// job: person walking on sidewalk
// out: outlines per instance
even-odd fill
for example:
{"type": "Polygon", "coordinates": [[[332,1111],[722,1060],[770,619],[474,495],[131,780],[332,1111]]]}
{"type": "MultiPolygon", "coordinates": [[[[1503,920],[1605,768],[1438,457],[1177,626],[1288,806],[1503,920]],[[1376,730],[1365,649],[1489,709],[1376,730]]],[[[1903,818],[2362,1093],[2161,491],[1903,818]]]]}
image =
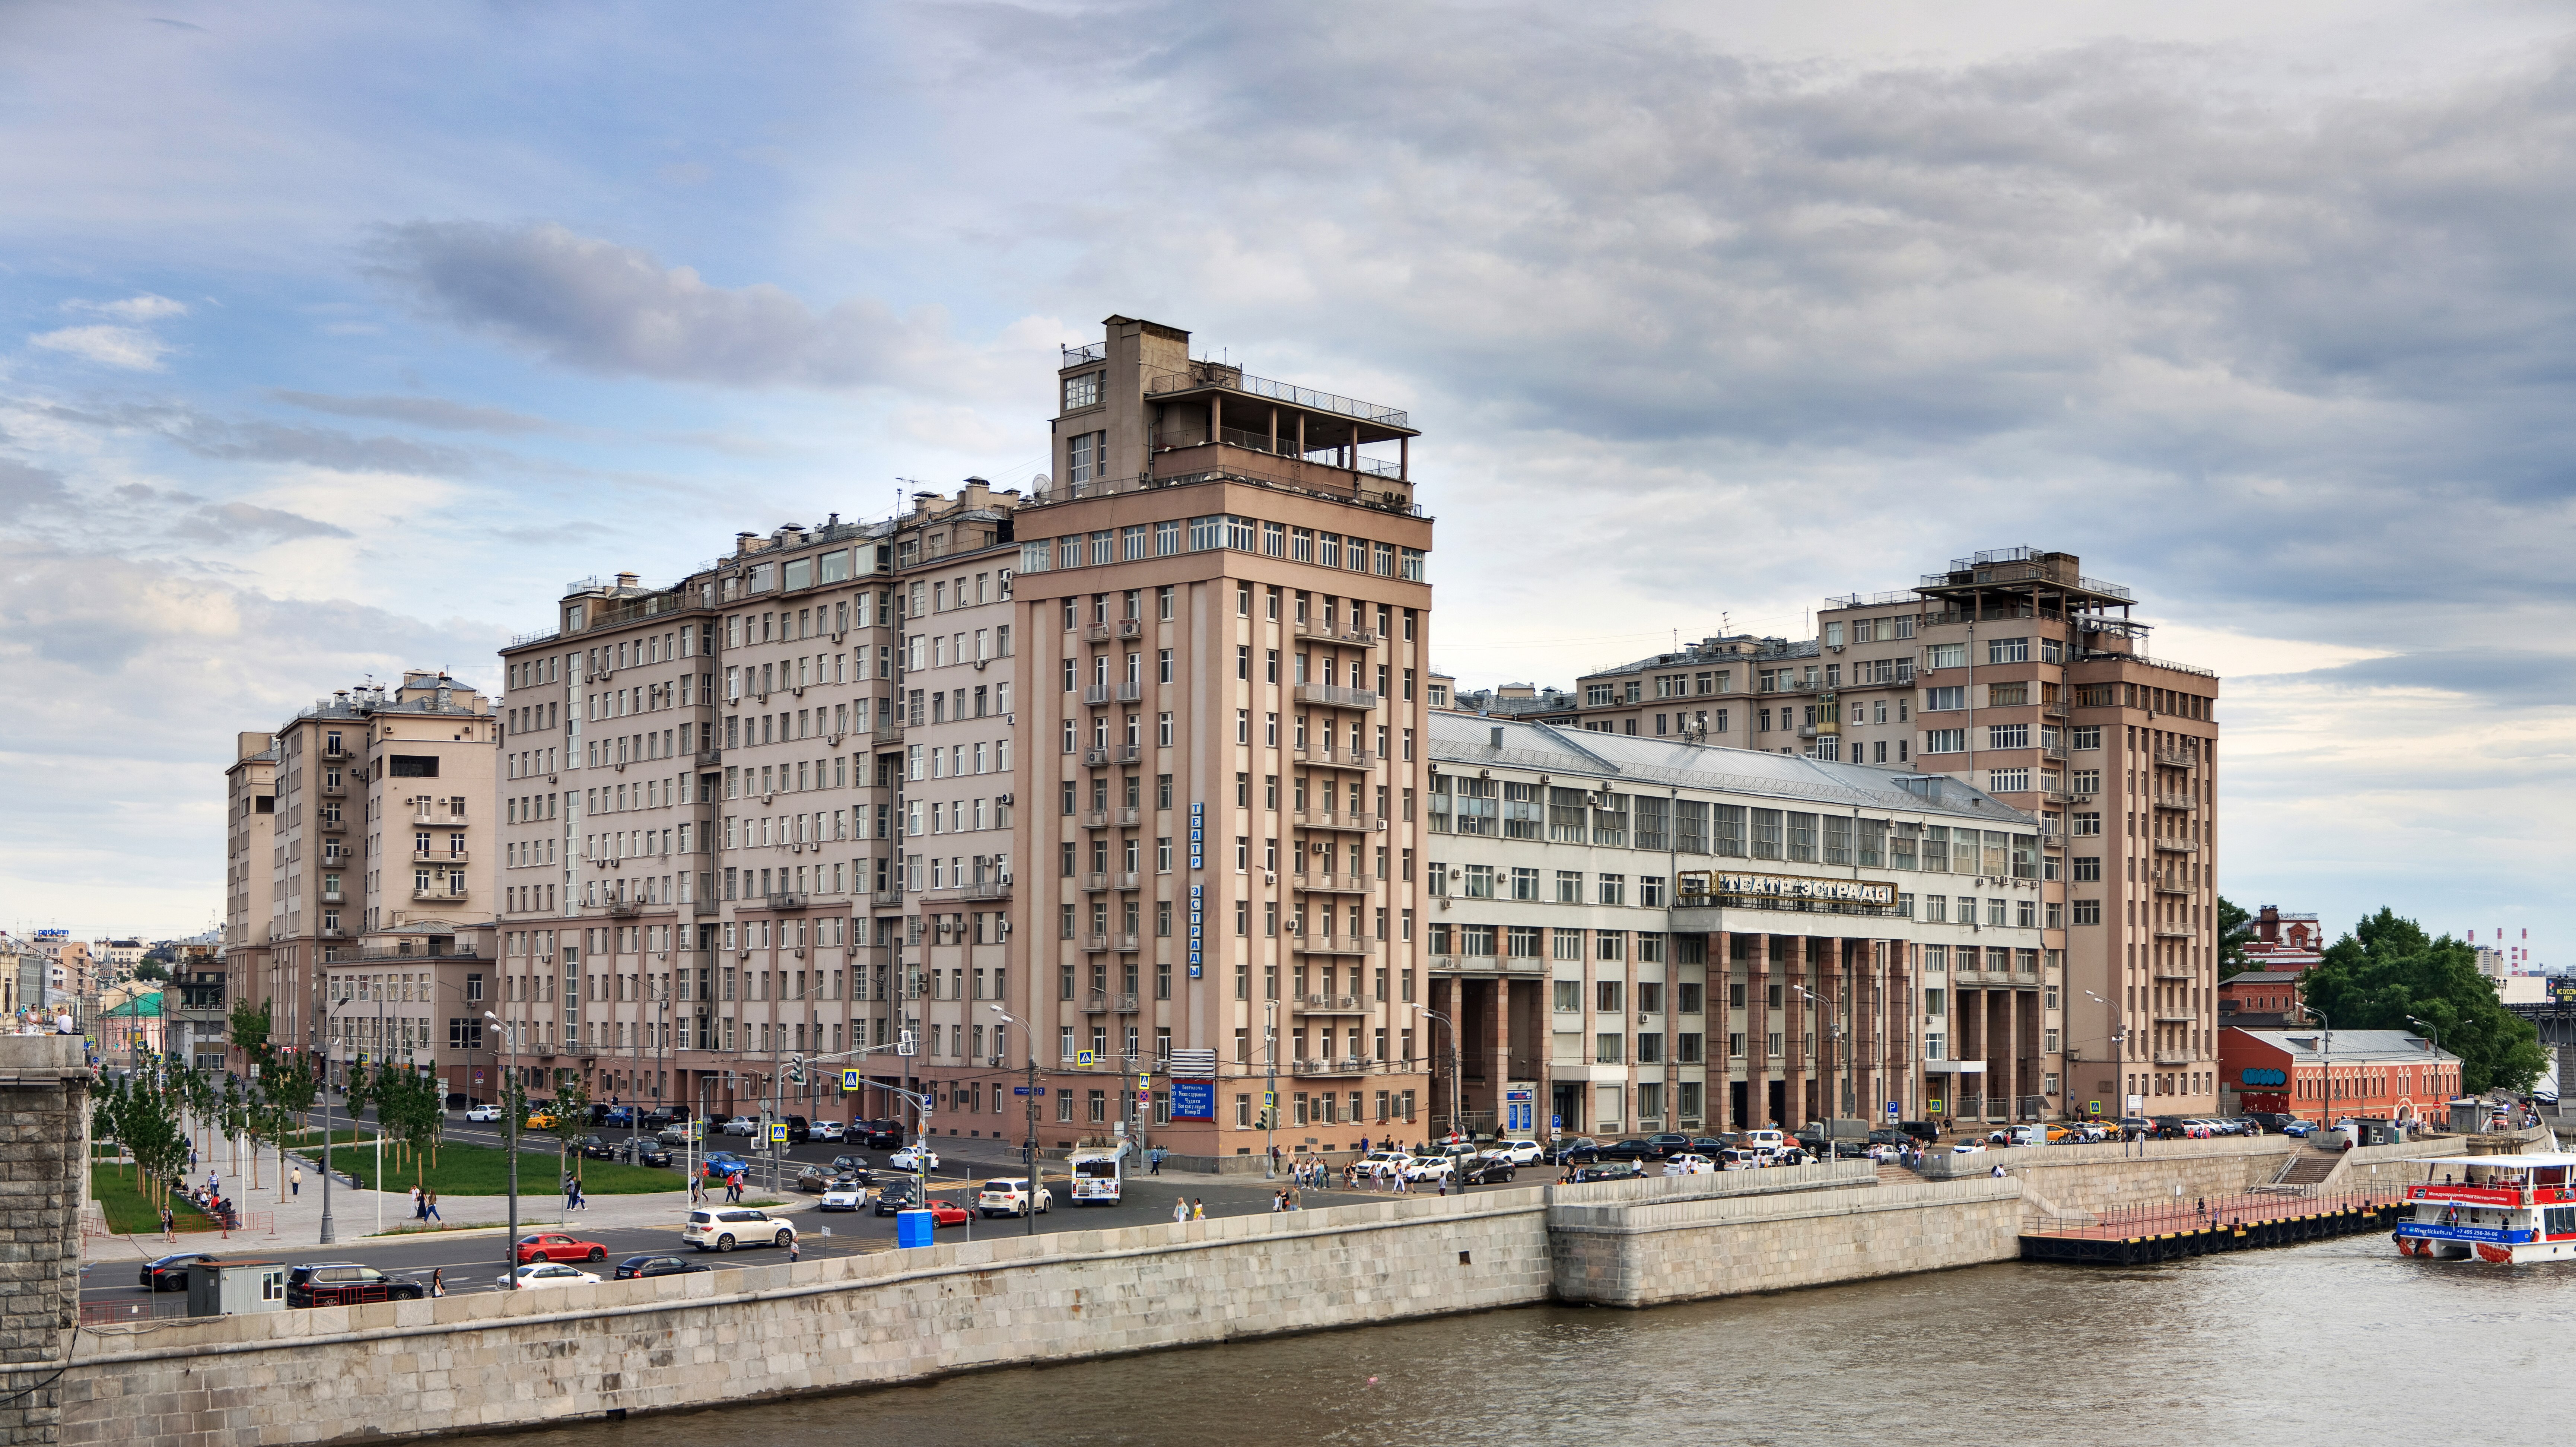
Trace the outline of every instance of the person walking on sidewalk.
{"type": "Polygon", "coordinates": [[[801,1259],[801,1244],[798,1237],[791,1235],[787,1243],[787,1258],[791,1265],[798,1263],[801,1259]]]}
{"type": "Polygon", "coordinates": [[[1203,1198],[1197,1198],[1193,1200],[1190,1216],[1191,1220],[1206,1220],[1203,1198]]]}
{"type": "Polygon", "coordinates": [[[437,1222],[443,1225],[443,1218],[439,1212],[437,1193],[433,1189],[424,1194],[424,1221],[437,1222]]]}
{"type": "Polygon", "coordinates": [[[291,1169],[290,1178],[290,1194],[300,1198],[301,1171],[300,1166],[291,1169]]]}
{"type": "Polygon", "coordinates": [[[409,1192],[411,1203],[411,1214],[415,1222],[424,1219],[423,1199],[424,1191],[417,1183],[409,1192]]]}
{"type": "Polygon", "coordinates": [[[1173,1212],[1173,1218],[1175,1222],[1184,1222],[1191,1218],[1187,1198],[1176,1196],[1173,1212]]]}

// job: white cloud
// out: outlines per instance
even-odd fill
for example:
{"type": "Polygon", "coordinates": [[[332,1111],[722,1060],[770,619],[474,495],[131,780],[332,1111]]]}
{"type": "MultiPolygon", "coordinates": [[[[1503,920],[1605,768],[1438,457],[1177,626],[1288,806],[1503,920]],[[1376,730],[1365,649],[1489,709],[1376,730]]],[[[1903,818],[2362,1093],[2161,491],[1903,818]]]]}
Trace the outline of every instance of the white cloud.
{"type": "Polygon", "coordinates": [[[148,322],[187,314],[189,309],[185,304],[156,294],[144,293],[129,298],[103,303],[72,301],[65,304],[66,310],[83,311],[114,316],[130,322],[148,322]]]}
{"type": "Polygon", "coordinates": [[[33,346],[72,354],[102,365],[135,371],[156,372],[163,370],[162,359],[171,349],[171,345],[155,334],[138,327],[99,324],[65,328],[33,335],[28,339],[33,346]]]}

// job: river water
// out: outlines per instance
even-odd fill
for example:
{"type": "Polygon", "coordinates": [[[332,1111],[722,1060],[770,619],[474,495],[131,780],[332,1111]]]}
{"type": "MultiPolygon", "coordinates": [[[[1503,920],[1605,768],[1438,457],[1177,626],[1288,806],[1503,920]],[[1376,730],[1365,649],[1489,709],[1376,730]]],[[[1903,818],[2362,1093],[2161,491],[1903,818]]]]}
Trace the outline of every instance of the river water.
{"type": "Polygon", "coordinates": [[[1466,1444],[1974,1444],[1979,1447],[2247,1444],[2557,1444],[2571,1441],[2561,1388],[2576,1376],[2576,1270],[2401,1260],[2381,1234],[2134,1270],[2014,1264],[1642,1311],[1531,1308],[1049,1367],[983,1372],[918,1386],[471,1440],[512,1447],[700,1447],[706,1443],[1010,1444],[1217,1447],[1259,1443],[1370,1447],[1462,1447],[1466,1444]]]}

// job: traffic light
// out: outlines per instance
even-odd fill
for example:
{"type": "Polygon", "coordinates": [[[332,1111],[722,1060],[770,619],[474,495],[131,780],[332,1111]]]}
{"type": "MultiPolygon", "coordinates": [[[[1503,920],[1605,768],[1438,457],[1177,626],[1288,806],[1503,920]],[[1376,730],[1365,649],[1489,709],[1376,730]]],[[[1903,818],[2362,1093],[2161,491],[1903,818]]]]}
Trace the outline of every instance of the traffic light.
{"type": "Polygon", "coordinates": [[[787,1064],[785,1072],[785,1079],[790,1084],[803,1084],[805,1079],[805,1066],[801,1056],[792,1056],[787,1064]]]}
{"type": "Polygon", "coordinates": [[[909,1057],[917,1054],[917,1038],[914,1031],[907,1028],[898,1032],[898,1056],[909,1057]]]}

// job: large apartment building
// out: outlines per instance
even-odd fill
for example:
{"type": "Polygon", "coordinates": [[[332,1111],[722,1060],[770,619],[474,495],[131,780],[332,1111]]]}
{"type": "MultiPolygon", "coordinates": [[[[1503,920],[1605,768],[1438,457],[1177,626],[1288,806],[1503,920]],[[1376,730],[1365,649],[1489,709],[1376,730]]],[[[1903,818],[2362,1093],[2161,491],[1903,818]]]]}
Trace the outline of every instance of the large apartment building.
{"type": "Polygon", "coordinates": [[[1459,1025],[1457,1055],[1445,1037],[1432,1052],[1441,1117],[1454,1095],[1466,1128],[1575,1135],[1799,1125],[1823,1117],[1983,1116],[1990,1084],[2030,1070],[2041,1046],[2035,1015],[1990,1023],[1979,1006],[1991,987],[2037,989],[2041,971],[2037,822],[1975,787],[1804,757],[1444,712],[1432,718],[1427,822],[1431,1007],[1459,1025]]]}
{"type": "MultiPolygon", "coordinates": [[[[2037,821],[2043,846],[2033,906],[2044,937],[2039,975],[1954,980],[1951,999],[1953,1049],[1990,1063],[1973,1104],[1990,1118],[2216,1109],[2215,674],[2145,654],[2131,590],[2082,575],[2075,555],[2015,547],[1962,557],[1908,589],[1828,599],[1811,640],[1721,636],[1579,677],[1566,708],[1537,711],[1496,699],[1492,712],[1590,731],[1722,745],[1966,782],[2037,821]]],[[[1970,1102],[1964,1074],[1949,1094],[1970,1102]]]]}
{"type": "Polygon", "coordinates": [[[1186,332],[1114,316],[1102,342],[1064,353],[1053,445],[1057,482],[1018,514],[1017,606],[1022,687],[1015,915],[1029,962],[1010,993],[1057,1085],[1041,1138],[1060,1145],[1121,1129],[1148,1131],[1178,1158],[1210,1163],[1420,1130],[1428,1024],[1419,912],[1421,803],[1427,764],[1430,523],[1413,501],[1406,413],[1190,358],[1186,332]],[[1304,1119],[1270,1111],[1272,1095],[1306,1098],[1304,1119]]]}
{"type": "MultiPolygon", "coordinates": [[[[412,991],[393,1000],[422,1008],[393,1015],[381,1036],[354,1023],[355,986],[336,969],[384,953],[447,952],[460,934],[469,940],[493,915],[494,716],[486,698],[443,673],[411,670],[397,686],[368,685],[316,702],[271,734],[242,734],[227,774],[228,879],[224,991],[196,991],[193,1007],[210,1012],[240,1000],[269,1005],[272,1044],[317,1052],[336,1062],[396,1060],[435,1068],[457,1093],[472,1051],[449,1048],[446,1016],[471,1014],[464,1001],[436,998],[427,980],[406,980],[412,991]]],[[[247,1066],[235,1047],[230,1064],[247,1066]]]]}

